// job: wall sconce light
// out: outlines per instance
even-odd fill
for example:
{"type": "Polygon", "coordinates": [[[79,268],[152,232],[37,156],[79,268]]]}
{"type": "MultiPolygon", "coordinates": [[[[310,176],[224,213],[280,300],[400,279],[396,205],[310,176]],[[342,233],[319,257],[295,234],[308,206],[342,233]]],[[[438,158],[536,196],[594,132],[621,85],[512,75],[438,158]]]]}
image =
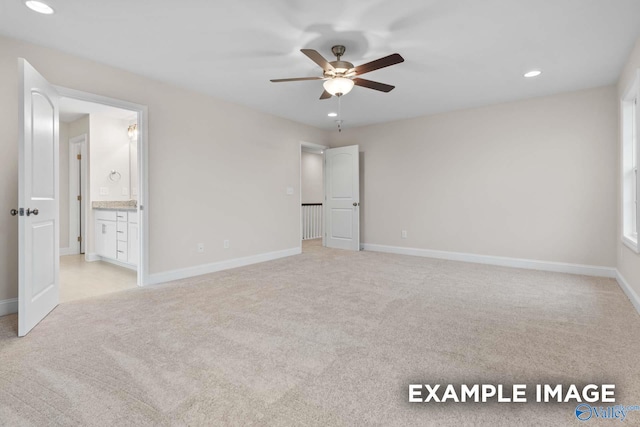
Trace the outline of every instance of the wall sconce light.
{"type": "Polygon", "coordinates": [[[128,127],[128,135],[131,140],[133,140],[137,139],[138,132],[137,129],[137,124],[133,124],[128,127]]]}

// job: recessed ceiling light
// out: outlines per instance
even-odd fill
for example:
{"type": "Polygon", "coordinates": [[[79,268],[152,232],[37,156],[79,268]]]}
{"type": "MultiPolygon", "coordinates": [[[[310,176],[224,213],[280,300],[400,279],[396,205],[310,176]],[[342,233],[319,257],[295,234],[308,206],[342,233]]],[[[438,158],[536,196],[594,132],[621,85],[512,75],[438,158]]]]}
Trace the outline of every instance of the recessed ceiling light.
{"type": "Polygon", "coordinates": [[[329,112],[331,113],[328,113],[328,117],[337,117],[337,113],[333,112],[329,112]]]}
{"type": "Polygon", "coordinates": [[[524,77],[529,78],[536,77],[542,74],[542,71],[538,70],[532,70],[524,74],[524,77]]]}
{"type": "Polygon", "coordinates": [[[53,8],[48,5],[47,4],[40,1],[30,0],[26,1],[25,0],[25,5],[32,10],[39,13],[49,15],[54,13],[54,12],[53,8]]]}

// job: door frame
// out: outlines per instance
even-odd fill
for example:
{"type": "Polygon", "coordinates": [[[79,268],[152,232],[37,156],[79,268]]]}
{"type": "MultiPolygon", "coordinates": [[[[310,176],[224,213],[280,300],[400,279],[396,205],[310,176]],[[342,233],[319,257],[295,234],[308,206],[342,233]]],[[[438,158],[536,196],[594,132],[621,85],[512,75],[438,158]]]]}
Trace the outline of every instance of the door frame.
{"type": "MultiPolygon", "coordinates": [[[[137,286],[146,286],[149,282],[149,244],[148,221],[149,215],[148,190],[149,186],[148,173],[148,107],[143,105],[95,94],[59,86],[54,86],[60,96],[114,107],[137,112],[138,145],[137,143],[138,183],[139,237],[140,247],[139,260],[137,268],[137,286]]],[[[85,208],[85,225],[89,207],[85,208]]]]}
{"type": "Polygon", "coordinates": [[[76,229],[80,228],[80,234],[83,238],[83,241],[76,249],[70,250],[70,254],[82,254],[82,244],[86,242],[87,206],[87,155],[87,134],[82,134],[68,140],[69,151],[69,245],[70,249],[73,242],[77,243],[76,229]],[[78,174],[73,165],[77,165],[76,150],[72,152],[71,148],[77,145],[80,149],[81,159],[80,163],[81,171],[81,177],[80,181],[81,187],[81,213],[76,213],[77,200],[74,196],[76,186],[78,183],[78,174]],[[82,224],[78,225],[78,218],[82,214],[82,224]],[[72,171],[76,172],[72,175],[72,171]]]}
{"type": "MultiPolygon", "coordinates": [[[[325,174],[325,165],[324,150],[325,150],[331,147],[323,145],[304,141],[300,141],[298,153],[299,159],[299,205],[300,212],[298,216],[299,220],[299,235],[300,249],[302,252],[302,239],[303,233],[302,226],[303,228],[302,219],[302,153],[303,147],[322,151],[323,159],[323,165],[322,169],[323,173],[323,184],[325,179],[324,172],[325,174]]],[[[325,246],[325,242],[324,223],[323,225],[322,242],[323,246],[325,246]]],[[[324,215],[324,199],[323,202],[323,217],[324,215]]],[[[324,196],[326,198],[326,192],[324,196]]]]}

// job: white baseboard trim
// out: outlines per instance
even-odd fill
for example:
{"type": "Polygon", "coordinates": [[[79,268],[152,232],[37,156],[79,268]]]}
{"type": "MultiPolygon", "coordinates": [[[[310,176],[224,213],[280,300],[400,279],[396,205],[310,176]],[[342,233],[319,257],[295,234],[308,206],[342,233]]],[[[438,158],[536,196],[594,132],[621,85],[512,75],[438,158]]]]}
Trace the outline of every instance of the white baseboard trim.
{"type": "Polygon", "coordinates": [[[629,299],[636,310],[640,315],[640,298],[634,290],[628,283],[618,270],[616,270],[616,279],[620,287],[629,299]]]}
{"type": "Polygon", "coordinates": [[[78,248],[72,248],[66,247],[68,248],[60,248],[59,252],[60,256],[72,255],[76,255],[80,253],[79,252],[77,249],[78,248]]]}
{"type": "Polygon", "coordinates": [[[125,268],[132,270],[137,271],[137,266],[112,259],[103,257],[98,257],[101,261],[109,263],[125,268]]]}
{"type": "MultiPolygon", "coordinates": [[[[618,270],[613,268],[531,260],[479,255],[462,253],[411,248],[406,248],[372,244],[362,244],[364,250],[425,257],[457,261],[468,262],[547,271],[615,278],[617,282],[636,310],[640,315],[640,297],[631,287],[618,270]]],[[[301,247],[289,249],[193,267],[154,274],[150,276],[149,284],[157,284],[248,265],[277,259],[299,254],[301,253],[301,247]]],[[[0,300],[0,317],[18,312],[18,298],[0,300]]],[[[101,260],[100,256],[88,253],[88,257],[93,261],[101,260]]]]}
{"type": "Polygon", "coordinates": [[[173,270],[161,273],[151,274],[147,284],[152,285],[216,272],[268,261],[300,254],[302,248],[296,247],[288,249],[260,254],[246,257],[233,259],[214,263],[180,269],[173,270]]]}
{"type": "Polygon", "coordinates": [[[364,250],[416,256],[448,260],[493,265],[517,268],[529,269],[592,276],[612,278],[616,278],[616,269],[612,267],[596,266],[555,262],[494,256],[424,249],[399,247],[366,243],[362,245],[364,250]]]}
{"type": "Polygon", "coordinates": [[[86,253],[85,256],[85,261],[89,262],[100,261],[101,259],[102,258],[98,255],[94,253],[86,253]]]}
{"type": "Polygon", "coordinates": [[[132,270],[137,271],[137,266],[110,258],[103,257],[94,253],[87,253],[85,259],[88,263],[89,262],[101,261],[115,265],[132,270]]]}
{"type": "Polygon", "coordinates": [[[3,316],[11,314],[17,313],[18,309],[18,298],[11,298],[13,299],[0,300],[0,316],[3,316]]]}

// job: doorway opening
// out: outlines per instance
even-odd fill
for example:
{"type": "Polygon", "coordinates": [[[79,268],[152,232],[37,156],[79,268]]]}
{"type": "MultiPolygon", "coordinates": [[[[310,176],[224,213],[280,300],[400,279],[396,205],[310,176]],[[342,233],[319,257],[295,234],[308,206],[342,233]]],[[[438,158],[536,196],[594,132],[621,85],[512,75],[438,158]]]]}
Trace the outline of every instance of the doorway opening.
{"type": "Polygon", "coordinates": [[[60,247],[60,301],[64,302],[134,288],[140,283],[140,264],[139,189],[138,140],[139,112],[132,110],[61,95],[59,109],[59,123],[60,247]]]}
{"type": "Polygon", "coordinates": [[[324,227],[324,151],[327,147],[313,143],[301,142],[300,161],[300,184],[301,214],[301,243],[303,251],[307,250],[312,247],[323,246],[324,227]]]}
{"type": "Polygon", "coordinates": [[[301,221],[301,251],[320,246],[320,237],[323,247],[356,251],[360,251],[360,173],[360,154],[358,145],[354,145],[331,148],[315,144],[302,142],[300,155],[301,221]],[[315,166],[320,159],[318,155],[322,155],[320,166],[315,166]],[[322,176],[321,184],[317,184],[319,176],[322,176]],[[308,183],[316,181],[315,188],[308,183]],[[322,202],[314,202],[319,198],[322,202]]]}

